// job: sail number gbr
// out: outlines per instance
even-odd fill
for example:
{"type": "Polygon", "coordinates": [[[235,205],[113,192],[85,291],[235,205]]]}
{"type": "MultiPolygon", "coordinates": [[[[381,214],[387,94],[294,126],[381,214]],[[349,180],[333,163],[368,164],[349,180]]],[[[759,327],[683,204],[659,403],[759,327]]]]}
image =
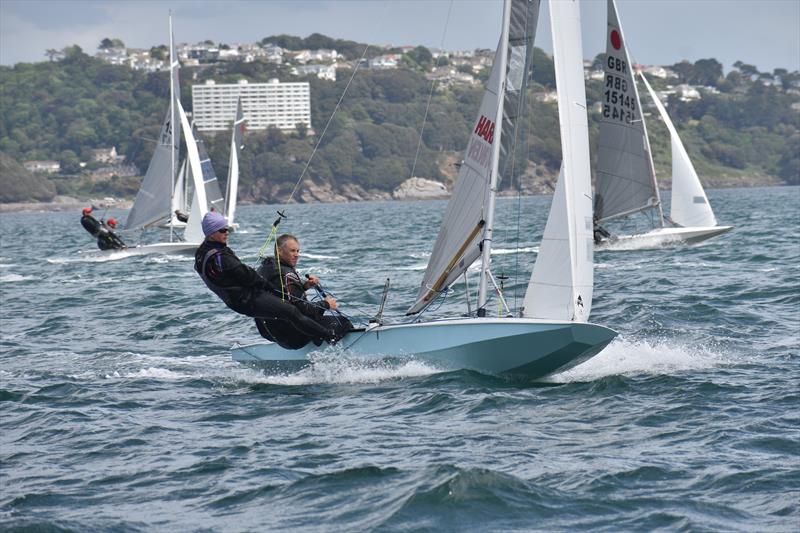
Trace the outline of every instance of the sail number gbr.
{"type": "Polygon", "coordinates": [[[627,62],[609,54],[605,70],[603,113],[604,118],[615,120],[629,124],[636,119],[636,100],[634,95],[628,93],[630,88],[627,76],[627,62]]]}

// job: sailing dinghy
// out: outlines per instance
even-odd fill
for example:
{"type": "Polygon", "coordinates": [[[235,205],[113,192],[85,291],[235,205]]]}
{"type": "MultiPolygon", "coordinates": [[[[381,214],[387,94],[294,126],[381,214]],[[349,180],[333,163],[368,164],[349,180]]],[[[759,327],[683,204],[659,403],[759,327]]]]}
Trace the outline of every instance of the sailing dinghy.
{"type": "Polygon", "coordinates": [[[611,235],[605,242],[637,246],[655,247],[674,242],[696,243],[729,231],[732,226],[719,226],[701,183],[677,132],[662,104],[642,73],[638,73],[654,102],[670,134],[672,155],[672,192],[670,217],[664,215],[646,126],[633,68],[619,20],[614,0],[608,0],[607,49],[604,69],[603,108],[599,131],[594,215],[595,223],[598,227],[616,219],[628,218],[636,214],[644,214],[648,219],[650,231],[618,236],[611,235]]]}
{"type": "Polygon", "coordinates": [[[172,20],[170,15],[170,104],[163,122],[158,141],[146,173],[125,224],[124,230],[144,230],[165,225],[169,230],[169,241],[138,245],[118,250],[106,250],[98,253],[118,258],[155,253],[179,254],[193,254],[203,239],[202,231],[197,232],[202,218],[208,210],[206,203],[206,186],[203,179],[203,168],[197,141],[179,100],[180,92],[178,72],[179,64],[176,58],[172,28],[172,20]],[[195,193],[194,200],[202,203],[194,207],[187,225],[178,221],[175,215],[175,208],[184,200],[175,197],[182,193],[183,185],[176,184],[176,167],[182,130],[187,150],[187,172],[193,181],[195,193]],[[177,234],[176,230],[185,226],[183,237],[177,234]],[[195,219],[193,230],[192,215],[195,219]]]}
{"type": "MultiPolygon", "coordinates": [[[[348,332],[339,343],[349,354],[363,358],[408,357],[428,363],[444,371],[469,369],[484,373],[536,378],[570,368],[597,354],[617,335],[613,330],[587,322],[592,303],[593,280],[592,211],[588,133],[583,74],[579,8],[577,0],[551,2],[550,12],[557,82],[563,158],[561,171],[539,253],[519,317],[490,318],[486,316],[488,284],[494,284],[490,262],[495,200],[502,138],[515,127],[529,73],[540,0],[505,0],[501,37],[490,76],[453,193],[418,294],[407,313],[414,316],[427,308],[480,257],[482,263],[477,312],[468,317],[399,324],[372,323],[364,330],[348,332]]],[[[233,347],[233,360],[264,363],[268,366],[290,370],[309,364],[309,354],[317,348],[311,343],[299,350],[286,350],[271,341],[233,347]]]]}

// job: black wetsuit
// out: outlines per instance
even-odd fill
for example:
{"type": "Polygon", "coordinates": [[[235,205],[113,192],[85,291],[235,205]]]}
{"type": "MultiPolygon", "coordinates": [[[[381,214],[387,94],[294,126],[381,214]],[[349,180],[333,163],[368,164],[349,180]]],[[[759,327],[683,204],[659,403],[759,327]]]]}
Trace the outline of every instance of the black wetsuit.
{"type": "MultiPolygon", "coordinates": [[[[333,316],[324,314],[329,308],[329,304],[325,301],[310,302],[306,296],[303,282],[295,269],[282,261],[279,265],[274,257],[267,257],[258,268],[258,273],[270,284],[277,295],[283,300],[290,303],[304,315],[327,328],[333,330],[338,339],[353,328],[352,324],[346,317],[339,315],[333,316]]],[[[256,320],[256,324],[262,334],[268,333],[274,335],[279,335],[291,340],[293,344],[305,345],[310,339],[301,332],[293,330],[285,324],[279,323],[272,324],[267,322],[256,320]]]]}
{"type": "MultiPolygon", "coordinates": [[[[242,263],[231,249],[224,244],[206,240],[199,247],[195,256],[195,269],[212,292],[218,295],[227,306],[238,313],[267,321],[272,324],[291,325],[291,329],[302,333],[306,339],[303,346],[310,340],[318,342],[335,340],[335,333],[329,328],[305,316],[295,307],[283,301],[273,294],[272,286],[253,269],[242,263]]],[[[286,348],[295,349],[300,347],[279,335],[266,337],[286,348]]],[[[264,334],[259,326],[259,331],[264,334]]]]}
{"type": "Polygon", "coordinates": [[[97,234],[97,247],[102,250],[119,249],[127,248],[125,244],[117,234],[110,228],[104,225],[102,225],[97,234]]]}
{"type": "Polygon", "coordinates": [[[607,240],[611,239],[612,235],[607,230],[597,223],[595,221],[594,225],[593,236],[595,244],[599,244],[607,240]]]}
{"type": "Polygon", "coordinates": [[[97,237],[102,227],[101,223],[90,214],[86,214],[82,216],[80,221],[85,230],[90,233],[93,237],[97,237]]]}

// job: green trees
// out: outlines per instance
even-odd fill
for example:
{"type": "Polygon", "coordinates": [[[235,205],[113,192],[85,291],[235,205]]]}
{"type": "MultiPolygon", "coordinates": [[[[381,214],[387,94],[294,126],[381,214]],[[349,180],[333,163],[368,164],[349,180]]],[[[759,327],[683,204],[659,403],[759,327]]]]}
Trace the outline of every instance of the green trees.
{"type": "MultiPolygon", "coordinates": [[[[360,70],[339,103],[352,71],[340,68],[337,82],[310,77],[312,129],[248,131],[240,164],[244,200],[273,201],[293,187],[337,104],[339,108],[305,175],[311,179],[328,181],[336,187],[348,183],[388,191],[412,175],[441,180],[454,175],[451,162],[460,160],[483,92],[479,85],[437,86],[428,105],[432,85],[422,70],[432,59],[428,50],[419,46],[409,54],[411,68],[380,71],[360,70]]],[[[74,45],[47,56],[55,60],[0,68],[0,152],[20,163],[34,158],[60,161],[63,175],[77,174],[93,149],[113,146],[144,174],[169,101],[168,75],[164,72],[148,74],[96,60],[74,45]]],[[[800,114],[791,106],[799,101],[800,74],[777,68],[766,78],[752,66],[740,62],[724,79],[717,60],[704,59],[672,66],[686,82],[720,87],[721,94],[704,93],[702,99],[685,102],[676,97],[669,98],[669,111],[682,135],[690,139],[690,154],[712,172],[770,174],[790,183],[800,183],[800,114]]],[[[558,171],[561,157],[556,105],[535,101],[532,95],[555,90],[552,58],[537,48],[534,52],[534,79],[528,99],[533,108],[514,160],[516,169],[553,177],[558,171]]],[[[182,102],[191,111],[189,79],[234,83],[243,78],[253,83],[275,78],[294,82],[288,66],[255,61],[212,64],[197,70],[183,67],[182,102]]],[[[332,48],[360,54],[359,44],[314,34],[305,39],[289,36],[269,37],[273,43],[290,48],[332,48]]],[[[218,174],[224,180],[228,164],[229,134],[203,135],[218,174]]],[[[103,185],[122,195],[136,190],[136,180],[119,180],[103,185]]],[[[601,81],[588,81],[586,90],[589,107],[601,96],[601,81]]],[[[657,165],[666,167],[668,142],[655,141],[657,165]]],[[[596,115],[589,112],[593,143],[596,136],[596,115]]],[[[34,180],[15,170],[13,175],[33,184],[34,180]]],[[[658,121],[649,120],[648,127],[658,131],[658,121]]]]}
{"type": "Polygon", "coordinates": [[[51,201],[55,195],[55,186],[43,177],[29,172],[21,165],[5,154],[0,153],[0,202],[21,202],[34,200],[39,201],[51,201]]]}

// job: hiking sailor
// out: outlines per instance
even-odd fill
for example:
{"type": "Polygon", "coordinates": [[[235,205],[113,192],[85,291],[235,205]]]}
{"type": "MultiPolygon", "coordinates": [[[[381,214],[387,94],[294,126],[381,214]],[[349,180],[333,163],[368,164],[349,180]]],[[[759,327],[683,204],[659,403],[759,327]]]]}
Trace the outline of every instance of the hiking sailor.
{"type": "Polygon", "coordinates": [[[93,207],[87,207],[82,210],[81,224],[86,231],[90,233],[93,237],[97,237],[98,234],[101,228],[101,223],[96,219],[92,216],[93,207]]]}
{"type": "MultiPolygon", "coordinates": [[[[337,302],[333,297],[321,290],[319,278],[312,275],[306,276],[307,280],[303,281],[295,268],[300,257],[300,246],[297,238],[289,234],[282,234],[275,242],[275,257],[266,257],[257,271],[273,288],[282,300],[289,303],[305,316],[327,328],[333,330],[339,338],[352,329],[352,323],[339,313],[335,315],[324,315],[327,310],[337,311],[337,302]],[[304,291],[316,287],[323,299],[315,302],[309,301],[304,291]]],[[[306,344],[310,339],[301,332],[293,329],[290,324],[257,320],[256,324],[263,337],[278,336],[285,338],[287,342],[300,347],[306,344]]]]}
{"type": "MultiPolygon", "coordinates": [[[[333,330],[303,315],[298,309],[274,295],[271,285],[266,281],[252,268],[242,263],[232,250],[227,246],[228,232],[228,221],[215,210],[206,214],[202,221],[202,228],[206,238],[195,254],[195,269],[201,277],[208,288],[213,292],[232,310],[244,315],[267,320],[271,323],[279,324],[303,335],[306,339],[303,346],[311,339],[320,345],[322,341],[335,342],[338,338],[333,330]]],[[[301,347],[285,341],[279,336],[270,338],[285,348],[294,349],[301,347]]]]}
{"type": "Polygon", "coordinates": [[[126,248],[125,244],[115,232],[114,229],[116,229],[117,223],[114,218],[110,218],[106,221],[101,221],[101,226],[97,234],[97,245],[100,250],[113,250],[126,248]]]}

